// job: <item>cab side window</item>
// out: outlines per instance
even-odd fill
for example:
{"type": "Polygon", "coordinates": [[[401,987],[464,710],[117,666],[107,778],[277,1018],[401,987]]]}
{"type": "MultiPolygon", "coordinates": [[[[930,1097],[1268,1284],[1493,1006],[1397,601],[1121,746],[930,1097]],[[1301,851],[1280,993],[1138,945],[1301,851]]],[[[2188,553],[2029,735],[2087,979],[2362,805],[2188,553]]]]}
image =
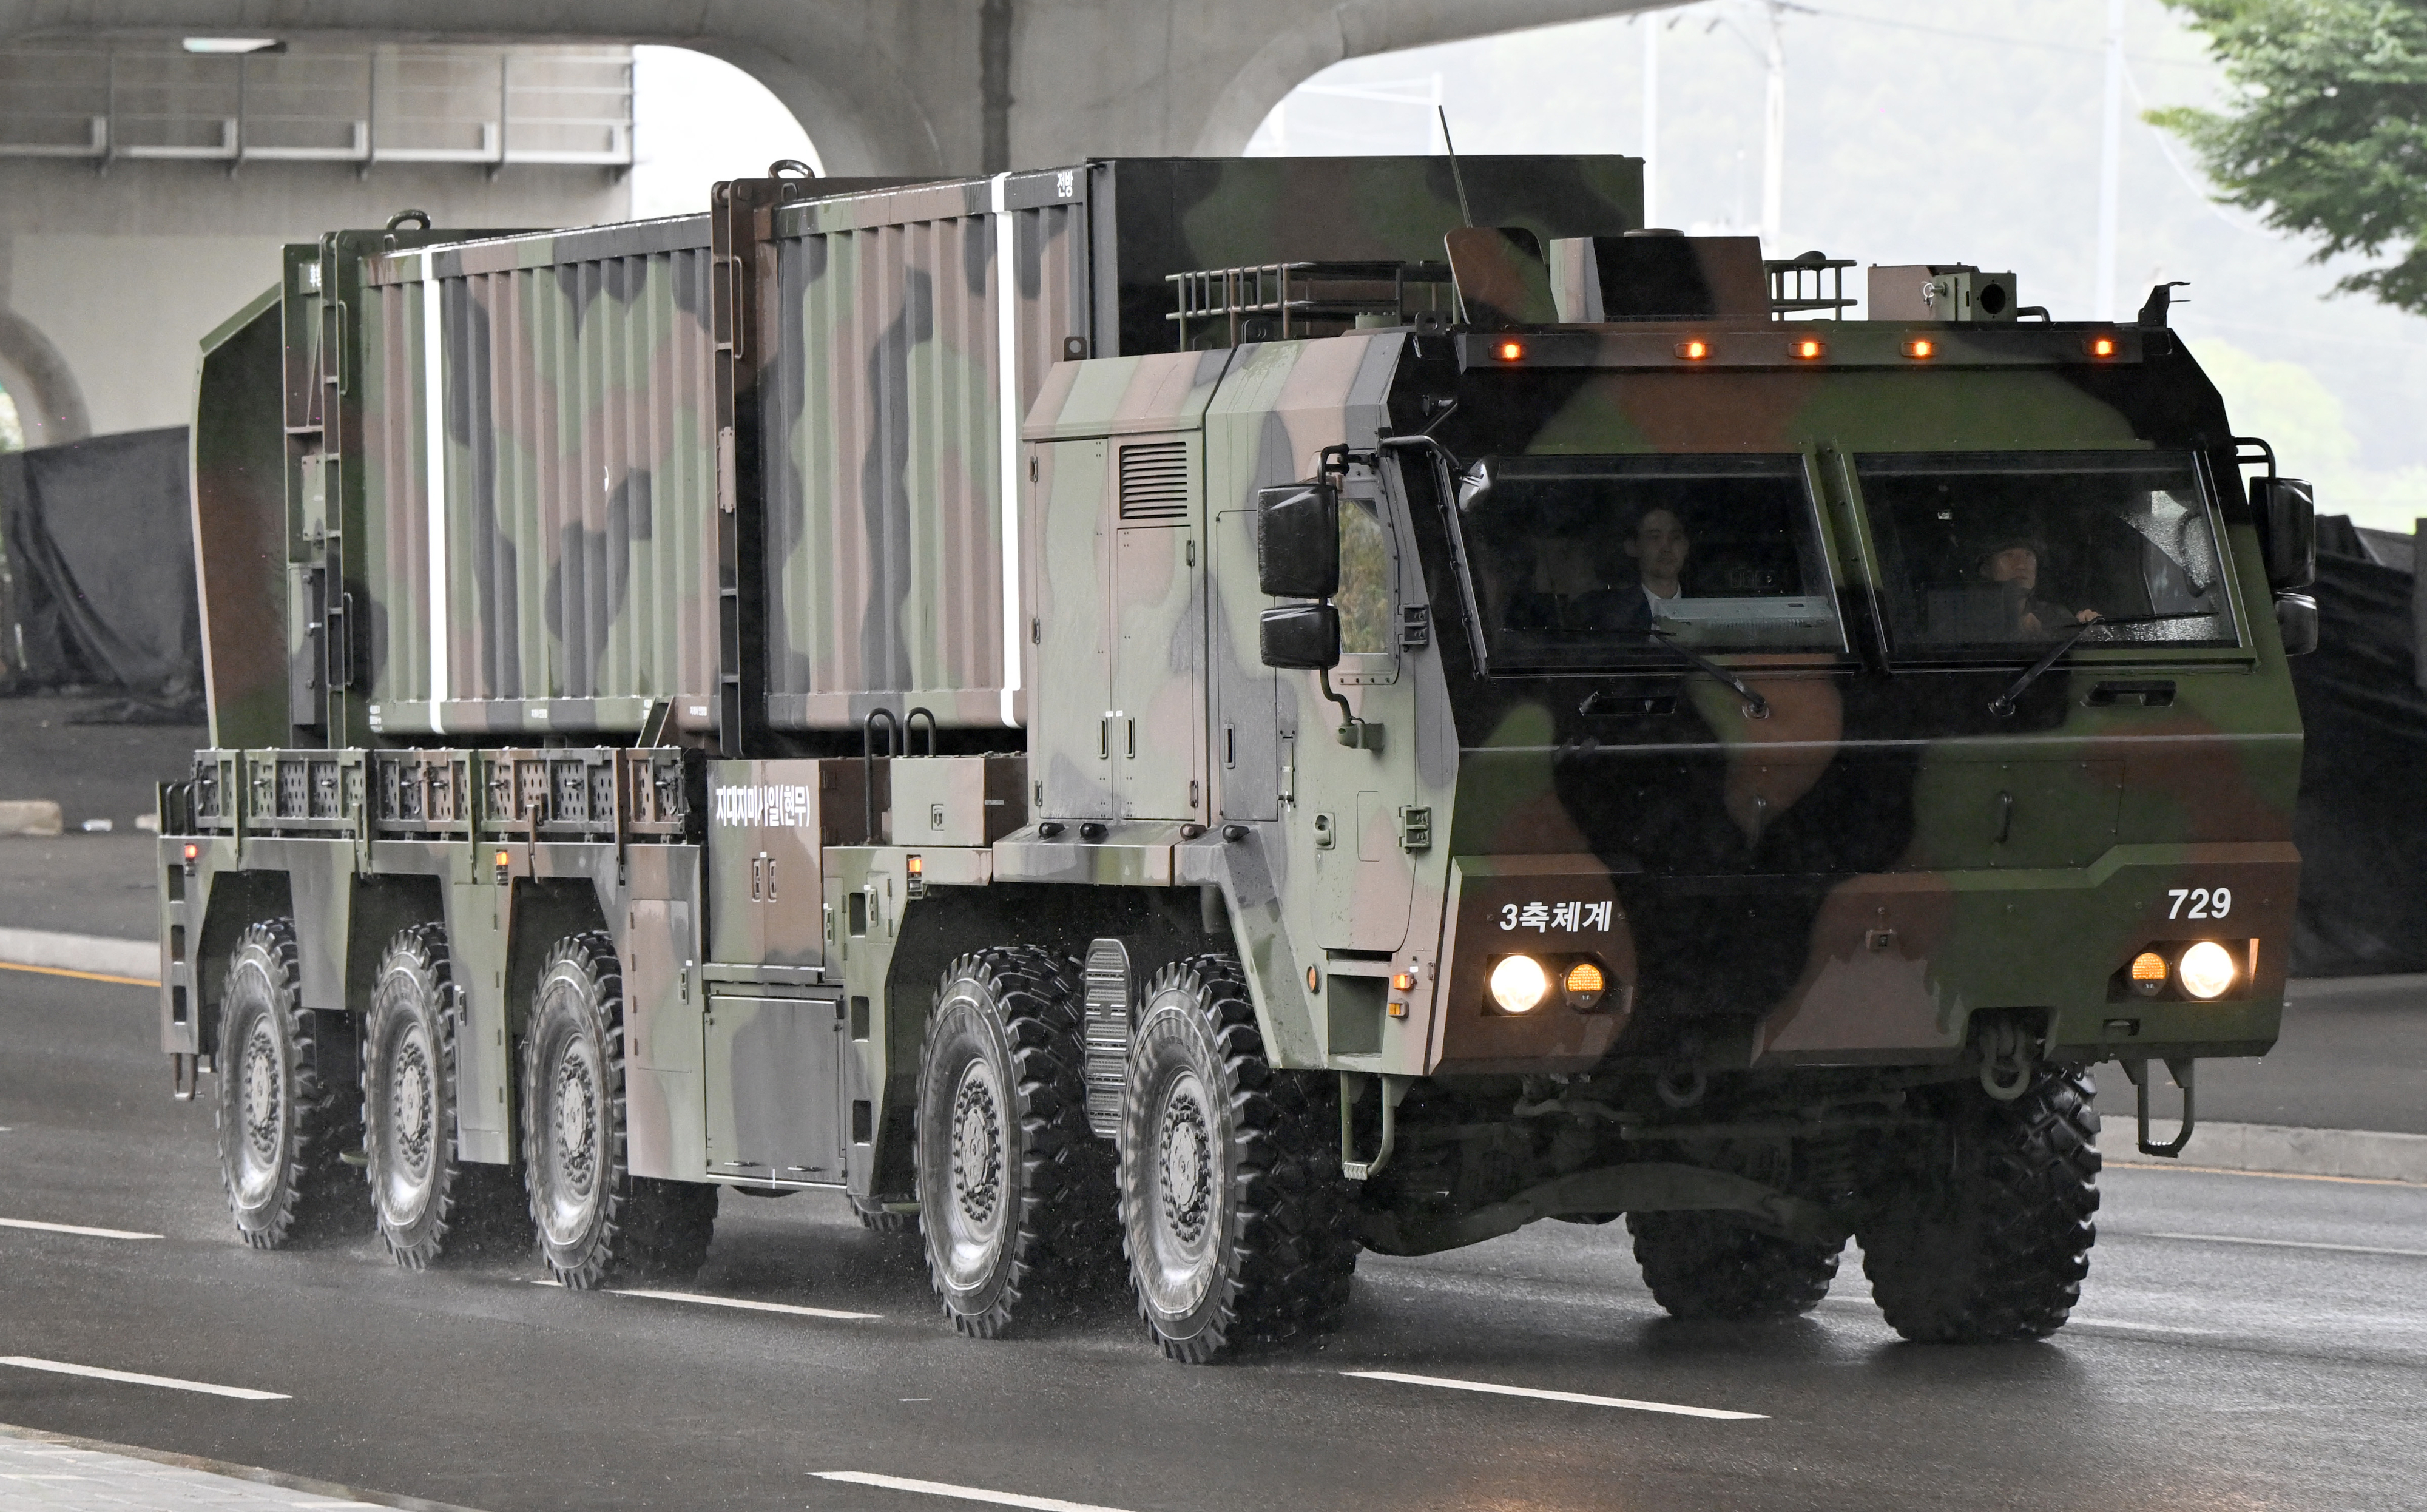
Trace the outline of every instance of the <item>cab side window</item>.
{"type": "Polygon", "coordinates": [[[1393,561],[1388,528],[1376,513],[1376,502],[1370,498],[1344,497],[1339,512],[1340,586],[1334,600],[1341,619],[1341,648],[1344,654],[1392,652],[1393,561]]]}

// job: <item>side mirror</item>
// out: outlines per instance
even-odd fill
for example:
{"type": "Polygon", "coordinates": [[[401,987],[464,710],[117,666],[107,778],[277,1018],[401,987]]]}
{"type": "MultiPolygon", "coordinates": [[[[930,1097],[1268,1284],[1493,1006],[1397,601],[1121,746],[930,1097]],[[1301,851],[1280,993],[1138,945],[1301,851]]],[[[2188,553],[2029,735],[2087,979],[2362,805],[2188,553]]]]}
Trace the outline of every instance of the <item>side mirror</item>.
{"type": "Polygon", "coordinates": [[[1289,605],[1263,610],[1260,620],[1260,655],[1264,665],[1279,669],[1328,671],[1340,661],[1340,615],[1335,606],[1325,603],[1289,605]]]}
{"type": "Polygon", "coordinates": [[[2319,610],[2315,599],[2308,594],[2298,593],[2285,593],[2276,597],[2274,610],[2286,656],[2302,656],[2315,651],[2320,643],[2319,610]]]}
{"type": "Polygon", "coordinates": [[[1257,538],[1260,589],[1273,597],[1328,598],[1337,592],[1339,580],[1339,497],[1335,485],[1320,480],[1262,489],[1258,494],[1257,538]]]}
{"type": "Polygon", "coordinates": [[[2316,512],[2311,484],[2300,480],[2277,477],[2253,480],[2249,486],[2269,584],[2277,592],[2303,589],[2315,580],[2317,554],[2316,512]]]}

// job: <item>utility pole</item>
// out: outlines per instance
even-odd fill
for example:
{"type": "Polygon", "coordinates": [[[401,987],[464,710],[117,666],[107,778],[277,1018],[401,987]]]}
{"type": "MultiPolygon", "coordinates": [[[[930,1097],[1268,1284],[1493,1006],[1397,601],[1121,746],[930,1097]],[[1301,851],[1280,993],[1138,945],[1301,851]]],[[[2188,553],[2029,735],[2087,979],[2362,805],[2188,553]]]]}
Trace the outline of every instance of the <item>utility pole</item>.
{"type": "Polygon", "coordinates": [[[1783,0],[1766,0],[1767,32],[1767,76],[1762,235],[1766,241],[1776,244],[1782,236],[1785,133],[1786,68],[1783,38],[1783,0]]]}
{"type": "Polygon", "coordinates": [[[1642,205],[1644,225],[1657,225],[1656,196],[1658,178],[1659,22],[1655,14],[1642,14],[1642,88],[1643,106],[1642,147],[1643,163],[1642,205]]]}
{"type": "Polygon", "coordinates": [[[2094,309],[2099,319],[2117,319],[2117,281],[2120,158],[2124,70],[2123,45],[2126,0],[2109,0],[2104,106],[2096,252],[2094,309]]]}

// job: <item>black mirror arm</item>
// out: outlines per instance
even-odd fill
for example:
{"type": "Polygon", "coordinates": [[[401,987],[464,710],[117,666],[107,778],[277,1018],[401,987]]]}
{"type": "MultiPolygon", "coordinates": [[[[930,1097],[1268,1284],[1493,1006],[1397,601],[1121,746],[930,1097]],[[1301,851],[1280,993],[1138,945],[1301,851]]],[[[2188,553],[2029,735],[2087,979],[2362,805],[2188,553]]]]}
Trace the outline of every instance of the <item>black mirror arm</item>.
{"type": "Polygon", "coordinates": [[[1676,642],[1670,632],[1655,629],[1647,633],[1646,640],[1660,645],[1696,669],[1735,691],[1744,701],[1746,712],[1752,718],[1768,718],[1771,711],[1769,702],[1729,669],[1676,642]]]}
{"type": "Polygon", "coordinates": [[[1328,668],[1318,669],[1320,687],[1325,697],[1338,706],[1342,713],[1342,722],[1335,733],[1338,742],[1344,747],[1378,751],[1382,748],[1383,726],[1358,718],[1347,700],[1330,685],[1328,668]]]}
{"type": "MultiPolygon", "coordinates": [[[[1378,450],[1425,449],[1433,452],[1447,465],[1454,479],[1463,470],[1461,460],[1440,440],[1425,432],[1380,438],[1376,445],[1378,450]]],[[[1446,410],[1442,416],[1436,416],[1436,423],[1447,415],[1446,410]]]]}

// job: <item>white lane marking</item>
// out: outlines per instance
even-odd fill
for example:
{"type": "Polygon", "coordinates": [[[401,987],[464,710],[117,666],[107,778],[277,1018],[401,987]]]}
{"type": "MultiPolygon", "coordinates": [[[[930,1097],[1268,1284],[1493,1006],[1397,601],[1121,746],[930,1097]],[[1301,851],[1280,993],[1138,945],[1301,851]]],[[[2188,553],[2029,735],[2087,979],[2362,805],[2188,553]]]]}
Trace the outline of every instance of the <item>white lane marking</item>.
{"type": "Polygon", "coordinates": [[[1766,1415],[1482,1382],[1381,1371],[1346,1371],[1340,1374],[1353,1377],[1478,1392],[1612,1407],[1715,1420],[1742,1421],[1766,1420],[1766,1415]]]}
{"type": "Polygon", "coordinates": [[[2128,1320],[2075,1316],[2068,1320],[2066,1327],[2085,1327],[2094,1329],[2120,1329],[2186,1336],[2214,1337],[2218,1330],[2139,1322],[2128,1320]]]}
{"type": "MultiPolygon", "coordinates": [[[[599,1289],[606,1294],[843,1321],[869,1321],[880,1319],[880,1314],[646,1289],[599,1289]]],[[[563,1289],[563,1283],[553,1278],[537,1278],[530,1284],[563,1289]]]]}
{"type": "Polygon", "coordinates": [[[19,1219],[0,1218],[0,1227],[4,1227],[125,1240],[158,1240],[164,1238],[161,1234],[19,1219]]]}
{"type": "Polygon", "coordinates": [[[2427,1250],[2207,1234],[2154,1232],[2137,1236],[2175,1241],[2233,1244],[2411,1258],[2427,1259],[2427,1250]]]}
{"type": "Polygon", "coordinates": [[[610,1294],[843,1321],[878,1320],[880,1314],[655,1290],[625,1289],[611,1290],[610,1294]]]}
{"type": "Polygon", "coordinates": [[[920,1493],[925,1495],[1029,1509],[1033,1512],[1125,1512],[1121,1509],[1096,1504],[860,1471],[810,1472],[820,1479],[920,1493]]]}
{"type": "Polygon", "coordinates": [[[0,1365],[9,1366],[63,1374],[179,1390],[250,1401],[290,1400],[286,1394],[137,1373],[126,1372],[28,1357],[0,1356],[0,1365]]]}

